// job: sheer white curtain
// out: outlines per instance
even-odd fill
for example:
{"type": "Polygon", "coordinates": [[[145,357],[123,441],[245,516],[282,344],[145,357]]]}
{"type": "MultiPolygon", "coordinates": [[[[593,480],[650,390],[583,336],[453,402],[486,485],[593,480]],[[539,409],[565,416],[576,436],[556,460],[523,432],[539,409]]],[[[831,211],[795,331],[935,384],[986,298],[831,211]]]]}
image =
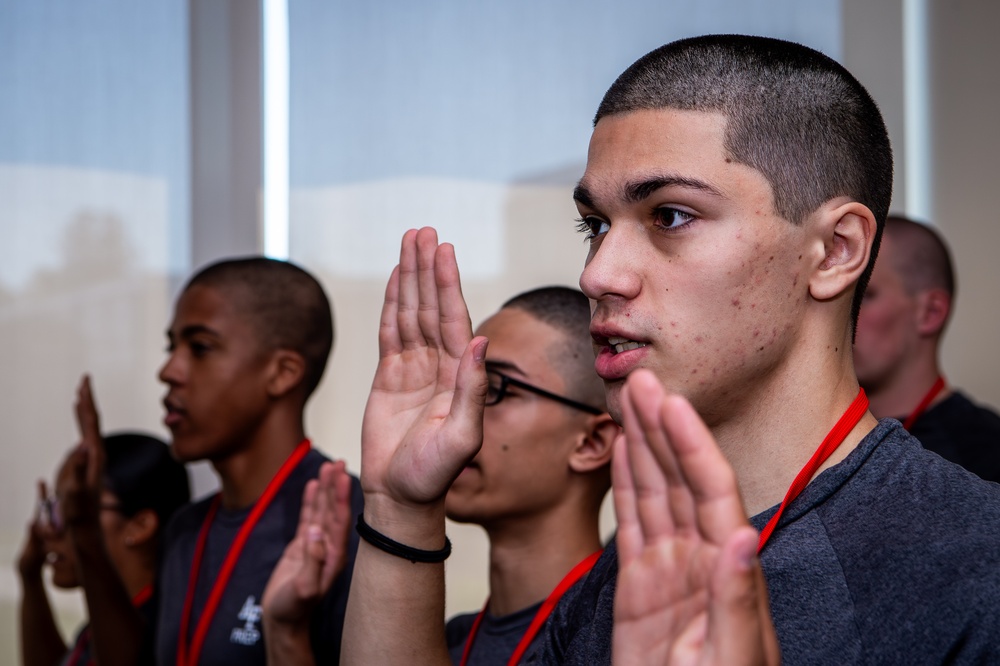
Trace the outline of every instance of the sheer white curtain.
{"type": "MultiPolygon", "coordinates": [[[[16,664],[15,605],[18,592],[12,565],[34,505],[36,478],[52,479],[56,465],[76,438],[71,408],[76,384],[82,371],[92,372],[108,428],[137,428],[161,433],[157,366],[162,357],[163,335],[171,292],[171,277],[188,269],[187,66],[187,12],[184,0],[143,3],[119,0],[79,3],[68,0],[0,0],[0,377],[0,660],[0,664],[16,664]]],[[[60,606],[76,597],[59,597],[60,606]]]]}

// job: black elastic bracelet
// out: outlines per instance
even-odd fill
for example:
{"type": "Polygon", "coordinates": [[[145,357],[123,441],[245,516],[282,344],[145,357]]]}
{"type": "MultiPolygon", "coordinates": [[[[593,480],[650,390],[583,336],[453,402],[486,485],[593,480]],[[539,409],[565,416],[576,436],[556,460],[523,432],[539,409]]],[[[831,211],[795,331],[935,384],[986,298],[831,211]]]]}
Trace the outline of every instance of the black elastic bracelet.
{"type": "Polygon", "coordinates": [[[426,550],[409,547],[386,536],[375,530],[364,521],[363,514],[359,514],[357,519],[356,530],[361,537],[370,544],[387,553],[410,561],[414,563],[441,563],[450,556],[453,546],[446,535],[444,547],[438,550],[426,550]]]}

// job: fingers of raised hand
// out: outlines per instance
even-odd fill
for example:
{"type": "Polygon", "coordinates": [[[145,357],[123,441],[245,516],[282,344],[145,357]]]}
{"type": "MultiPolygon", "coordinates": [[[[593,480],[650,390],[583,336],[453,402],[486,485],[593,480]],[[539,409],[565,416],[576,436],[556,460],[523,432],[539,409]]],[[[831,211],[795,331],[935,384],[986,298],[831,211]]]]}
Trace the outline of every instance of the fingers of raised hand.
{"type": "Polygon", "coordinates": [[[735,664],[754,664],[777,663],[781,660],[768,608],[766,583],[756,557],[757,533],[748,526],[734,531],[724,544],[711,579],[706,644],[711,651],[714,663],[735,664]]]}
{"type": "Polygon", "coordinates": [[[438,246],[435,257],[435,282],[441,338],[445,350],[451,357],[458,358],[463,354],[472,336],[471,321],[461,288],[461,280],[454,248],[451,244],[446,243],[438,246]]]}
{"type": "Polygon", "coordinates": [[[100,420],[93,393],[89,375],[84,375],[79,385],[75,409],[78,428],[81,439],[80,445],[87,453],[86,482],[92,487],[98,487],[103,469],[103,442],[100,430],[100,420]]]}
{"type": "Polygon", "coordinates": [[[622,410],[629,475],[634,499],[635,516],[645,543],[663,537],[674,535],[675,526],[668,495],[668,482],[665,470],[651,449],[658,443],[663,448],[663,434],[657,424],[648,417],[649,404],[658,405],[663,395],[663,388],[654,380],[647,385],[635,383],[630,379],[622,391],[622,410]]]}
{"type": "Polygon", "coordinates": [[[721,545],[736,530],[748,525],[735,474],[707,427],[687,400],[677,394],[664,398],[660,411],[661,421],[669,444],[670,460],[676,468],[678,477],[693,501],[694,520],[702,536],[713,543],[721,545]]]}
{"type": "Polygon", "coordinates": [[[638,557],[645,542],[637,513],[634,481],[632,477],[628,446],[623,432],[616,439],[612,462],[612,490],[617,523],[616,539],[621,567],[625,567],[638,557]]]}
{"type": "Polygon", "coordinates": [[[398,320],[400,280],[400,268],[398,264],[392,271],[386,287],[380,321],[378,338],[379,342],[380,358],[399,354],[402,350],[402,343],[398,320]]]}
{"type": "Polygon", "coordinates": [[[383,329],[391,330],[386,321],[395,313],[396,321],[395,327],[401,347],[407,349],[423,347],[442,348],[453,358],[458,358],[471,337],[471,323],[461,290],[460,278],[453,247],[449,244],[438,244],[436,230],[426,227],[419,230],[410,230],[403,236],[397,281],[390,279],[383,316],[383,329]]]}
{"type": "Polygon", "coordinates": [[[438,346],[440,339],[437,309],[437,294],[434,285],[434,259],[437,248],[436,232],[431,227],[418,230],[409,230],[403,236],[400,253],[397,320],[401,342],[404,349],[408,349],[426,346],[438,346]]]}

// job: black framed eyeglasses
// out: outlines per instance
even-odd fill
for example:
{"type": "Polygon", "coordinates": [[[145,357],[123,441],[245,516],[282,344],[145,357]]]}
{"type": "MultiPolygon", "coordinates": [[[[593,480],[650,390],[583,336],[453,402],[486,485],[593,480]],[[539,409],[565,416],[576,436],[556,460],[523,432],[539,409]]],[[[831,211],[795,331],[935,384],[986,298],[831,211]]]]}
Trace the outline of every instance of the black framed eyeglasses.
{"type": "Polygon", "coordinates": [[[590,414],[597,415],[604,414],[604,410],[564,397],[511,377],[494,369],[487,368],[487,374],[489,383],[485,406],[491,406],[500,403],[506,395],[509,385],[527,391],[570,407],[590,414]]]}

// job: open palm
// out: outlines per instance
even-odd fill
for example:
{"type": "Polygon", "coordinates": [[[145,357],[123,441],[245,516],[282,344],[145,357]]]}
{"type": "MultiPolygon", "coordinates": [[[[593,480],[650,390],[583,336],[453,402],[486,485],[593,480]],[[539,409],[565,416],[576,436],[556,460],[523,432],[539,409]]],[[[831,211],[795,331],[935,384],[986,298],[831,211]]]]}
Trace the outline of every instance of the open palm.
{"type": "Polygon", "coordinates": [[[734,474],[707,429],[688,402],[679,396],[668,396],[652,374],[639,370],[630,377],[622,395],[625,434],[617,441],[613,466],[614,499],[619,522],[617,538],[620,566],[616,590],[613,639],[613,660],[616,666],[724,664],[728,665],[777,663],[780,659],[768,608],[766,586],[755,553],[757,535],[747,522],[734,474]]]}
{"type": "Polygon", "coordinates": [[[403,239],[399,262],[387,285],[379,332],[380,359],[365,412],[362,431],[362,485],[367,493],[384,494],[396,503],[418,505],[442,499],[454,478],[476,453],[482,443],[482,415],[487,383],[482,360],[485,356],[486,339],[472,337],[471,321],[462,295],[454,249],[448,244],[439,245],[433,228],[407,232],[403,239]]]}

